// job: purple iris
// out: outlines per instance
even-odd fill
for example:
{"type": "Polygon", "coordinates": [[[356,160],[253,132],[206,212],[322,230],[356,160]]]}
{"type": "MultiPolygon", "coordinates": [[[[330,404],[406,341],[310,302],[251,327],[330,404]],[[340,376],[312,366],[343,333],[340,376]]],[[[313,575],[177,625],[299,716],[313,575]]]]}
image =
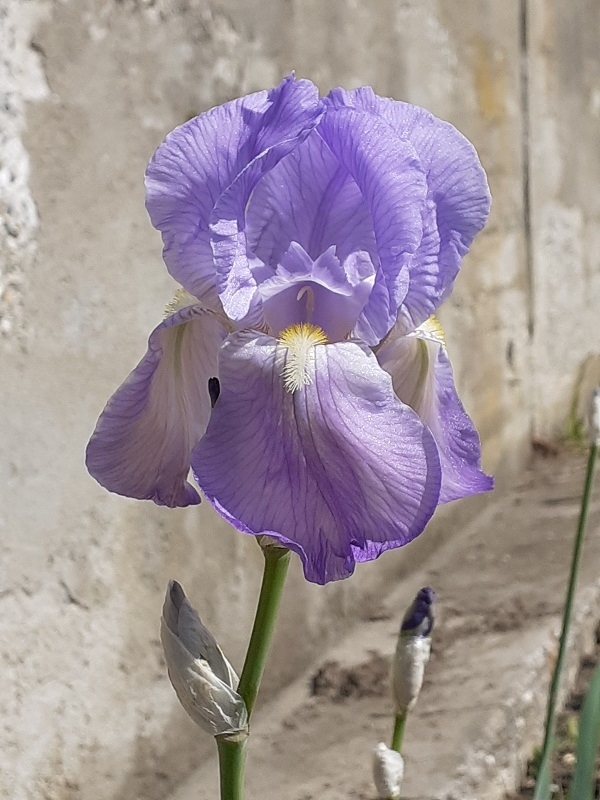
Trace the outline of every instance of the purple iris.
{"type": "Polygon", "coordinates": [[[110,491],[172,507],[200,503],[198,492],[187,480],[190,466],[201,489],[218,512],[242,532],[273,537],[300,555],[307,580],[323,583],[351,575],[357,562],[372,560],[386,550],[406,544],[421,532],[439,503],[491,489],[492,480],[481,472],[478,434],[457,396],[440,326],[432,315],[450,291],[462,258],[486,219],[490,203],[486,179],[472,145],[452,127],[420,108],[376,96],[371,89],[335,90],[322,99],[313,83],[289,77],[272,91],[255,93],[213,109],[175,129],[155,153],[146,174],[148,212],[164,240],[164,258],[172,276],[183,286],[164,321],[151,333],[147,354],[109,401],[87,448],[87,465],[92,475],[110,491]]]}

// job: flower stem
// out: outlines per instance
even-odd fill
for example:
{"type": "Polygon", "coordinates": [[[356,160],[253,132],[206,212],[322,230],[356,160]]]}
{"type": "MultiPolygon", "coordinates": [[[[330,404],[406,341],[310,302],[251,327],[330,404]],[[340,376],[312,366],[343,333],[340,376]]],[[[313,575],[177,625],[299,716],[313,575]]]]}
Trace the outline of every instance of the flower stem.
{"type": "Polygon", "coordinates": [[[399,753],[401,752],[407,715],[407,711],[396,715],[391,744],[391,748],[399,753]]]}
{"type": "MultiPolygon", "coordinates": [[[[265,561],[264,571],[254,623],[245,660],[237,690],[245,702],[249,719],[254,708],[274,631],[277,616],[290,559],[290,552],[280,547],[266,545],[263,550],[265,561]]],[[[216,737],[219,756],[220,782],[220,800],[243,800],[244,790],[244,776],[247,736],[232,738],[216,737]]]]}
{"type": "Polygon", "coordinates": [[[242,738],[230,739],[223,737],[216,737],[219,759],[220,783],[220,797],[224,800],[243,800],[244,790],[244,770],[246,753],[247,735],[242,738]]]}
{"type": "Polygon", "coordinates": [[[590,448],[583,493],[577,530],[574,543],[569,580],[563,613],[562,628],[560,637],[558,654],[549,692],[545,725],[544,739],[540,756],[540,764],[544,764],[549,761],[554,735],[558,689],[564,665],[571,623],[574,597],[581,560],[585,529],[592,486],[597,452],[597,444],[592,444],[590,448]]]}
{"type": "Polygon", "coordinates": [[[268,547],[264,548],[265,565],[257,609],[249,644],[237,691],[245,701],[249,718],[252,713],[257,696],[273,634],[281,597],[290,559],[290,552],[280,547],[268,547]]]}

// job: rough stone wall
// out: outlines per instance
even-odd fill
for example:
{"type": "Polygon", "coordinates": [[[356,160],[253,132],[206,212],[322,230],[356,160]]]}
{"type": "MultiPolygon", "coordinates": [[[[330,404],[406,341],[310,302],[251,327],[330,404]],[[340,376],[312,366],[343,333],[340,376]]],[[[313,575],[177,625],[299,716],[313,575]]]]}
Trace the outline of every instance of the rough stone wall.
{"type": "MultiPolygon", "coordinates": [[[[146,339],[174,290],[160,259],[160,239],[145,217],[142,177],[147,161],[167,131],[193,114],[239,94],[272,85],[293,68],[323,89],[371,83],[378,93],[420,103],[455,124],[478,146],[495,197],[491,223],[472,249],[443,316],[462,397],[482,431],[486,467],[503,475],[519,464],[532,429],[549,433],[564,423],[581,366],[599,353],[596,318],[600,310],[597,139],[600,91],[597,49],[593,39],[599,12],[592,0],[535,3],[535,14],[524,2],[407,0],[318,0],[202,2],[198,0],[0,0],[0,338],[3,406],[0,595],[0,795],[14,799],[159,800],[197,764],[211,744],[198,737],[178,706],[164,673],[156,631],[166,579],[177,576],[234,662],[240,664],[250,625],[259,581],[260,556],[254,543],[233,532],[206,507],[175,512],[107,495],[83,469],[83,450],[104,402],[143,353],[146,339]]],[[[480,507],[476,499],[446,513],[415,545],[359,569],[351,581],[322,588],[307,585],[293,568],[265,691],[276,689],[307,665],[321,642],[336,636],[429,547],[461,517],[480,507]]]]}
{"type": "Polygon", "coordinates": [[[0,2],[0,249],[2,256],[0,264],[0,335],[4,340],[23,345],[26,330],[23,315],[23,295],[25,283],[33,268],[38,217],[29,184],[30,171],[28,155],[23,145],[22,135],[26,125],[25,120],[26,102],[42,101],[47,95],[48,89],[38,57],[30,47],[30,36],[41,15],[41,7],[33,4],[21,9],[6,0],[0,2]]]}

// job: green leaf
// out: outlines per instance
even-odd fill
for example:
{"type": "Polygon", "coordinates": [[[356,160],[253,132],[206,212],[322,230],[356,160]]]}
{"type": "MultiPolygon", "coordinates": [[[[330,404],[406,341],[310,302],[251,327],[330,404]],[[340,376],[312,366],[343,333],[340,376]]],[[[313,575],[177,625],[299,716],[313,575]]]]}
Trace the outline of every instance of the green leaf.
{"type": "Polygon", "coordinates": [[[576,763],[570,795],[570,800],[594,800],[595,766],[596,757],[600,743],[600,665],[595,671],[584,701],[579,726],[579,735],[576,752],[576,763]]]}
{"type": "Polygon", "coordinates": [[[551,779],[550,764],[553,748],[549,747],[547,750],[545,755],[539,766],[539,770],[537,776],[533,800],[550,800],[550,785],[551,779]]]}

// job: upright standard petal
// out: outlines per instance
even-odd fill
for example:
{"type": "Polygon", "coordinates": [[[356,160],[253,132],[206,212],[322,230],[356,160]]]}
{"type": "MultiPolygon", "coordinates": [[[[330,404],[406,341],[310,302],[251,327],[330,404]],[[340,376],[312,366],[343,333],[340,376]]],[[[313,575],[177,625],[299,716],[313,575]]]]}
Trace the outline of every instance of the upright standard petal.
{"type": "Polygon", "coordinates": [[[395,330],[377,352],[377,358],[381,366],[391,375],[395,392],[401,401],[412,407],[434,435],[439,451],[442,470],[442,480],[440,502],[446,502],[493,489],[493,479],[482,472],[480,440],[472,421],[464,409],[455,388],[452,370],[440,333],[439,323],[431,322],[409,336],[398,336],[395,330]]]}
{"type": "MultiPolygon", "coordinates": [[[[310,81],[296,81],[290,76],[273,90],[255,93],[219,106],[181,125],[168,135],[151,160],[146,173],[147,206],[153,225],[161,231],[164,244],[164,257],[170,272],[188,291],[197,296],[211,290],[215,292],[216,276],[211,247],[209,226],[213,210],[220,196],[253,160],[261,157],[275,147],[277,158],[283,157],[305,136],[318,119],[320,107],[317,89],[310,81]]],[[[273,156],[269,164],[271,168],[278,159],[273,156]]]]}
{"type": "Polygon", "coordinates": [[[250,249],[264,262],[276,269],[292,242],[296,242],[306,251],[313,261],[334,245],[337,257],[343,262],[352,252],[363,251],[369,253],[373,262],[377,261],[377,250],[371,217],[365,201],[358,186],[348,171],[333,154],[319,134],[315,132],[271,171],[257,186],[249,202],[247,213],[247,230],[250,249]]]}
{"type": "Polygon", "coordinates": [[[361,191],[371,216],[379,260],[374,290],[362,314],[356,329],[359,337],[371,345],[378,343],[395,324],[399,310],[409,288],[410,272],[409,268],[423,238],[423,214],[427,193],[425,173],[410,142],[390,134],[390,125],[371,114],[360,113],[353,109],[330,107],[319,124],[318,131],[336,158],[351,175],[361,191]]]}
{"type": "Polygon", "coordinates": [[[410,268],[410,284],[400,311],[400,321],[403,325],[403,332],[408,332],[422,323],[435,311],[450,292],[461,262],[476,235],[486,223],[491,201],[486,177],[474,148],[469,141],[450,124],[437,118],[423,108],[399,101],[378,97],[369,86],[350,91],[334,89],[325,100],[325,105],[333,109],[354,109],[385,121],[400,140],[410,142],[426,175],[429,203],[434,209],[434,216],[425,222],[423,242],[412,258],[410,268]]]}
{"type": "Polygon", "coordinates": [[[189,472],[191,450],[205,432],[211,411],[209,380],[218,376],[218,349],[229,332],[224,321],[214,313],[196,306],[188,306],[165,319],[151,334],[146,355],[109,401],[99,420],[87,448],[86,463],[90,474],[109,491],[139,499],[152,499],[156,504],[174,507],[200,503],[198,492],[186,481],[189,472]]]}
{"type": "Polygon", "coordinates": [[[192,454],[193,470],[203,491],[221,515],[244,533],[270,535],[300,555],[307,580],[322,583],[350,576],[357,560],[376,557],[385,550],[406,544],[422,531],[437,505],[440,483],[440,466],[435,441],[413,411],[396,399],[389,376],[380,369],[374,356],[355,341],[315,346],[306,363],[310,382],[293,392],[286,390],[282,376],[289,353],[286,347],[271,337],[243,332],[232,335],[223,345],[220,356],[221,393],[205,435],[192,454]]]}
{"type": "Polygon", "coordinates": [[[253,269],[253,256],[249,253],[246,232],[246,211],[252,191],[261,178],[271,170],[307,136],[316,123],[316,117],[296,136],[274,144],[250,162],[247,166],[221,195],[213,210],[210,223],[211,245],[217,276],[217,290],[224,309],[231,319],[241,321],[248,313],[255,293],[256,285],[253,269]]]}

